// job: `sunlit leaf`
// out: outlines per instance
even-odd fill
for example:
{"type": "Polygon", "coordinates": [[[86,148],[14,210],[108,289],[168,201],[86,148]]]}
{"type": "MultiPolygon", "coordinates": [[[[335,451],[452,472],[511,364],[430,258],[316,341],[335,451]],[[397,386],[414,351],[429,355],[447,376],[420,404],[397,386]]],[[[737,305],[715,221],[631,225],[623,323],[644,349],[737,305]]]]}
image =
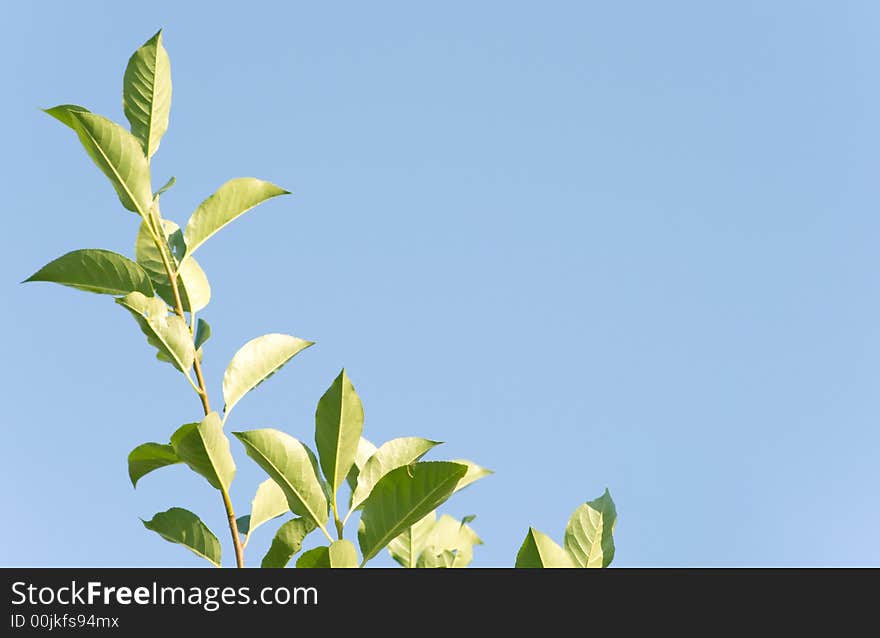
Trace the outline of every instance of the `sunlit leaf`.
{"type": "Polygon", "coordinates": [[[296,568],[330,568],[329,546],[319,546],[303,553],[296,562],[296,568]]]}
{"type": "Polygon", "coordinates": [[[302,443],[290,435],[275,429],[261,429],[233,433],[244,445],[248,454],[278,485],[283,491],[292,512],[314,521],[317,526],[323,529],[328,517],[328,504],[325,492],[320,482],[313,457],[302,443]]]}
{"type": "Polygon", "coordinates": [[[271,183],[254,178],[238,178],[226,182],[212,195],[200,204],[187,223],[184,235],[188,257],[194,253],[208,238],[239,216],[266,200],[289,192],[271,183]]]}
{"type": "Polygon", "coordinates": [[[359,541],[364,562],[368,561],[404,530],[421,519],[441,504],[452,494],[457,483],[467,471],[467,466],[449,462],[418,462],[390,471],[378,481],[364,504],[359,533],[359,541]]]}
{"type": "Polygon", "coordinates": [[[375,445],[361,435],[358,443],[354,463],[349,472],[346,478],[351,490],[355,489],[360,471],[369,458],[374,454],[377,449],[375,445]]]}
{"type": "Polygon", "coordinates": [[[454,568],[457,555],[454,550],[442,550],[433,546],[428,546],[419,557],[416,567],[421,568],[454,568]]]}
{"type": "Polygon", "coordinates": [[[46,112],[74,130],[86,151],[102,172],[109,178],[124,208],[137,213],[144,219],[148,217],[152,199],[149,164],[140,143],[133,135],[117,124],[104,117],[91,113],[85,108],[74,105],[61,105],[46,110],[46,112]]]}
{"type": "Polygon", "coordinates": [[[331,568],[358,568],[359,561],[356,548],[349,540],[343,539],[332,542],[328,549],[329,560],[331,568]]]}
{"type": "Polygon", "coordinates": [[[129,476],[133,486],[136,487],[138,480],[147,474],[159,468],[179,463],[181,462],[174,451],[173,446],[151,442],[138,446],[129,454],[128,461],[129,476]]]}
{"type": "Polygon", "coordinates": [[[612,562],[615,552],[613,533],[617,515],[615,505],[607,488],[601,497],[580,505],[572,515],[566,528],[563,546],[577,566],[588,568],[605,568],[612,562]]]}
{"type": "Polygon", "coordinates": [[[169,58],[163,44],[160,30],[131,56],[124,74],[123,87],[123,110],[130,123],[132,133],[140,142],[147,158],[152,157],[159,145],[161,138],[167,130],[172,92],[170,64],[169,58]]]}
{"type": "Polygon", "coordinates": [[[154,297],[147,297],[139,292],[134,292],[115,300],[130,312],[147,338],[148,343],[156,347],[162,357],[180,371],[186,374],[192,366],[195,354],[193,343],[187,324],[178,315],[169,315],[167,307],[161,299],[154,297]]]}
{"type": "Polygon", "coordinates": [[[434,510],[406,529],[388,544],[389,553],[402,567],[411,568],[416,567],[418,559],[425,547],[430,532],[436,521],[436,514],[434,510]]]}
{"type": "MultiPolygon", "coordinates": [[[[443,566],[458,568],[465,567],[471,563],[473,556],[473,546],[482,545],[482,541],[473,529],[463,521],[458,520],[444,513],[436,522],[429,531],[424,541],[425,553],[432,557],[437,558],[442,552],[449,551],[453,554],[453,559],[449,564],[443,566]]],[[[444,555],[444,560],[448,557],[444,555]]]]}
{"type": "Polygon", "coordinates": [[[314,523],[308,519],[302,518],[296,518],[284,523],[278,530],[267,553],[262,560],[261,568],[282,568],[286,566],[294,555],[300,551],[304,539],[315,527],[314,523]]]}
{"type": "Polygon", "coordinates": [[[236,466],[230,450],[230,444],[221,426],[219,417],[216,412],[211,412],[201,422],[186,424],[180,427],[171,437],[171,444],[177,456],[194,471],[201,475],[216,489],[228,490],[236,472],[236,466]]]}
{"type": "Polygon", "coordinates": [[[459,482],[455,489],[455,493],[470,485],[476,481],[492,474],[493,472],[471,461],[463,459],[455,459],[454,462],[466,465],[468,469],[467,472],[459,482]]]}
{"type": "Polygon", "coordinates": [[[154,193],[154,198],[158,197],[162,195],[175,185],[176,179],[173,175],[159,190],[154,193]]]}
{"type": "Polygon", "coordinates": [[[315,418],[316,423],[315,440],[322,470],[329,484],[331,495],[335,495],[354,463],[363,427],[364,413],[361,402],[344,368],[318,402],[315,418]]]}
{"type": "Polygon", "coordinates": [[[150,521],[142,521],[144,526],[148,529],[155,532],[169,542],[180,544],[217,567],[221,566],[221,546],[217,538],[197,516],[188,510],[174,507],[164,512],[157,513],[150,521]]]}
{"type": "Polygon", "coordinates": [[[245,344],[234,356],[227,368],[223,380],[223,393],[225,404],[227,414],[243,396],[269,378],[302,350],[314,344],[289,335],[272,333],[258,337],[245,344]]]}
{"type": "Polygon", "coordinates": [[[378,481],[390,471],[402,466],[416,462],[433,447],[440,443],[417,437],[401,437],[389,441],[380,446],[366,462],[358,475],[357,483],[352,495],[351,511],[361,507],[378,481]]]}
{"type": "Polygon", "coordinates": [[[571,568],[576,566],[566,551],[545,534],[530,527],[525,539],[517,555],[515,568],[571,568]]]}
{"type": "Polygon", "coordinates": [[[110,251],[98,249],[85,249],[70,252],[54,260],[29,277],[25,282],[40,281],[57,283],[93,293],[124,295],[136,291],[148,296],[153,296],[153,288],[149,276],[141,266],[122,255],[110,251]]]}
{"type": "Polygon", "coordinates": [[[272,478],[264,480],[258,487],[251,507],[251,513],[248,518],[248,524],[242,532],[246,536],[243,544],[247,544],[252,533],[263,524],[289,511],[289,506],[284,492],[272,478]]]}
{"type": "MultiPolygon", "coordinates": [[[[146,222],[141,223],[135,243],[135,256],[138,264],[148,273],[159,296],[170,305],[175,305],[173,293],[161,254],[149,230],[146,222]]],[[[206,275],[195,259],[190,259],[181,265],[178,274],[178,288],[184,312],[198,312],[208,305],[211,297],[211,289],[206,275]]],[[[163,219],[165,237],[170,249],[174,238],[179,236],[179,226],[172,221],[163,219]]],[[[168,261],[175,259],[172,253],[168,261]]]]}
{"type": "Polygon", "coordinates": [[[296,568],[358,568],[358,558],[355,546],[349,540],[343,540],[334,541],[330,546],[321,546],[305,552],[298,560],[296,564],[296,568]]]}

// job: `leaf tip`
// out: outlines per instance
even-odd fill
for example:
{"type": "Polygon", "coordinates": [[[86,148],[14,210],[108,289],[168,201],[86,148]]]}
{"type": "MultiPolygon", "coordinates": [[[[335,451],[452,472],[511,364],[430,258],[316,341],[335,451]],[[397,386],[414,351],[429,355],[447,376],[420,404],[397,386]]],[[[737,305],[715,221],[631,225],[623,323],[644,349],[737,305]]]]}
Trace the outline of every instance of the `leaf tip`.
{"type": "MultiPolygon", "coordinates": [[[[160,27],[157,32],[146,41],[139,49],[139,50],[154,44],[161,46],[162,42],[162,38],[163,28],[160,27]]],[[[136,51],[135,55],[138,53],[136,51]]]]}
{"type": "Polygon", "coordinates": [[[66,124],[68,123],[63,119],[63,106],[56,106],[54,107],[45,108],[39,109],[44,113],[66,124]]]}
{"type": "Polygon", "coordinates": [[[77,113],[89,113],[88,109],[81,106],[68,104],[63,104],[41,110],[47,114],[61,122],[67,126],[75,129],[76,125],[76,119],[75,117],[77,113]]]}

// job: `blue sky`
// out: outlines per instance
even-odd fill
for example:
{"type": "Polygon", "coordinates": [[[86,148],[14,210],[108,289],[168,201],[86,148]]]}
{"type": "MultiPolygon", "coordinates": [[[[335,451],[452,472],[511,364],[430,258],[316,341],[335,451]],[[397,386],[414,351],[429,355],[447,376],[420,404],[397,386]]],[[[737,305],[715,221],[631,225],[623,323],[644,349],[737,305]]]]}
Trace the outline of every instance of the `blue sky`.
{"type": "MultiPolygon", "coordinates": [[[[451,499],[444,512],[479,515],[473,525],[486,542],[475,553],[474,566],[510,566],[529,524],[559,540],[575,506],[610,488],[619,508],[616,566],[880,565],[880,462],[880,301],[878,194],[880,7],[875,2],[378,3],[157,3],[145,11],[130,3],[15,3],[5,8],[4,63],[4,151],[0,157],[7,239],[0,258],[4,459],[0,487],[6,522],[0,529],[0,565],[200,565],[199,559],[143,529],[138,519],[177,505],[196,511],[225,543],[225,564],[232,560],[217,492],[180,467],[154,473],[134,491],[125,475],[128,451],[198,417],[200,406],[184,381],[167,365],[158,363],[129,316],[108,299],[46,284],[18,284],[43,264],[74,248],[95,247],[131,254],[137,225],[69,132],[38,109],[72,101],[121,122],[121,76],[130,53],[163,26],[175,88],[170,128],[152,165],[156,185],[174,174],[178,183],[163,199],[164,214],[182,224],[197,204],[230,177],[256,175],[294,191],[237,221],[199,251],[215,295],[203,315],[214,327],[204,365],[215,397],[227,362],[242,343],[266,332],[286,332],[318,342],[236,407],[229,428],[279,427],[311,443],[315,402],[344,365],[365,402],[367,435],[375,442],[414,434],[446,442],[432,458],[469,457],[497,473],[451,499]]],[[[231,495],[242,514],[263,475],[233,442],[239,470],[231,495]]],[[[257,565],[276,524],[258,531],[247,560],[257,565]]]]}

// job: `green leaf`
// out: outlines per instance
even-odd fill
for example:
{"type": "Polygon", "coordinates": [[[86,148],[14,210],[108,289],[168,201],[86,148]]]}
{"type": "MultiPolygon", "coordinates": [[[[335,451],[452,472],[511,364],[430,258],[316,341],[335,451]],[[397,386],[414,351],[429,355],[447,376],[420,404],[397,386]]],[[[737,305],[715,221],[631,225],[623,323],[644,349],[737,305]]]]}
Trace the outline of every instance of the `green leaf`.
{"type": "Polygon", "coordinates": [[[45,110],[48,114],[54,117],[75,131],[88,154],[99,168],[110,180],[123,206],[127,209],[137,213],[146,220],[152,203],[149,163],[138,140],[122,127],[106,118],[92,113],[82,107],[73,105],[61,105],[45,110]]]}
{"type": "Polygon", "coordinates": [[[284,568],[290,560],[301,548],[304,539],[315,527],[313,522],[304,518],[296,518],[284,523],[278,530],[267,553],[262,560],[261,568],[284,568]]]}
{"type": "Polygon", "coordinates": [[[561,547],[545,534],[530,527],[525,539],[517,555],[515,568],[567,568],[576,567],[567,553],[561,547]]]}
{"type": "MultiPolygon", "coordinates": [[[[159,296],[169,304],[173,306],[175,302],[173,293],[161,255],[146,222],[141,222],[135,244],[135,254],[137,262],[149,275],[159,296]]],[[[178,288],[184,312],[198,312],[208,305],[211,297],[211,289],[206,275],[195,259],[189,259],[179,267],[178,278],[178,288]]],[[[162,219],[166,242],[170,242],[172,238],[179,234],[179,226],[173,221],[162,219]]]]}
{"type": "Polygon", "coordinates": [[[346,479],[352,491],[356,488],[358,477],[361,470],[369,458],[375,453],[377,449],[375,445],[365,438],[362,435],[358,442],[358,446],[355,456],[354,464],[347,475],[346,479]]]}
{"type": "Polygon", "coordinates": [[[78,121],[74,114],[79,113],[91,113],[87,108],[78,105],[64,104],[48,109],[44,109],[44,112],[56,119],[76,132],[76,128],[78,125],[78,121]]]}
{"type": "MultiPolygon", "coordinates": [[[[178,270],[180,270],[179,264],[186,251],[186,247],[182,232],[176,224],[174,224],[174,230],[167,234],[167,243],[176,263],[178,264],[178,270]]],[[[168,220],[163,220],[163,228],[168,220]]]]}
{"type": "Polygon", "coordinates": [[[230,443],[221,426],[220,419],[216,412],[211,412],[200,423],[190,423],[182,426],[171,436],[171,444],[178,457],[194,471],[206,478],[210,485],[216,489],[228,491],[236,472],[236,467],[230,449],[230,443]]]}
{"type": "Polygon", "coordinates": [[[171,446],[157,443],[149,442],[136,447],[128,456],[128,469],[131,482],[135,488],[140,478],[156,469],[181,462],[171,446]]]}
{"type": "Polygon", "coordinates": [[[404,530],[421,519],[441,504],[452,494],[457,483],[467,471],[467,466],[450,462],[419,462],[392,470],[378,481],[364,504],[359,533],[359,541],[364,562],[368,561],[404,530]]]}
{"type": "Polygon", "coordinates": [[[388,544],[388,549],[393,559],[406,568],[413,568],[417,566],[418,559],[425,547],[430,533],[436,521],[436,511],[432,511],[423,518],[405,530],[388,544]]]}
{"type": "Polygon", "coordinates": [[[313,457],[306,446],[292,436],[275,429],[261,429],[233,433],[244,445],[249,456],[280,486],[284,493],[291,511],[298,515],[310,519],[327,534],[325,526],[328,516],[328,502],[314,463],[313,457]]]}
{"type": "Polygon", "coordinates": [[[358,558],[355,546],[349,540],[343,540],[334,541],[330,546],[321,546],[305,552],[298,560],[296,564],[296,568],[358,568],[358,558]]]}
{"type": "Polygon", "coordinates": [[[154,193],[154,199],[162,195],[175,185],[176,181],[176,177],[172,176],[159,190],[154,193]]]}
{"type": "Polygon", "coordinates": [[[578,566],[586,568],[605,568],[612,562],[615,550],[613,536],[613,530],[616,523],[616,508],[607,488],[602,496],[579,506],[572,515],[566,528],[564,540],[564,547],[572,559],[578,566]]]}
{"type": "Polygon", "coordinates": [[[482,545],[482,539],[466,524],[474,519],[470,515],[460,521],[446,514],[437,519],[434,511],[397,536],[388,546],[389,552],[394,559],[404,567],[443,567],[456,568],[465,567],[472,561],[474,545],[482,545]]]}
{"type": "Polygon", "coordinates": [[[288,503],[284,492],[272,478],[263,481],[258,487],[252,505],[247,527],[241,532],[246,535],[244,542],[245,546],[248,542],[251,534],[261,525],[289,511],[288,503]]]}
{"type": "Polygon", "coordinates": [[[352,495],[351,506],[352,511],[361,507],[378,481],[389,472],[399,467],[413,463],[417,461],[439,442],[417,437],[401,437],[389,441],[380,446],[364,465],[358,476],[357,483],[352,495]]]}
{"type": "Polygon", "coordinates": [[[341,539],[333,542],[329,547],[328,551],[330,567],[335,568],[358,568],[359,561],[356,548],[349,540],[341,539]]]}
{"type": "Polygon", "coordinates": [[[493,471],[486,469],[471,461],[463,459],[455,459],[454,462],[466,465],[468,469],[467,472],[455,488],[455,492],[460,491],[474,482],[489,475],[493,474],[493,471]]]}
{"type": "Polygon", "coordinates": [[[153,296],[153,287],[147,274],[138,264],[117,253],[99,249],[85,249],[70,252],[54,260],[22,282],[41,281],[57,283],[89,292],[105,294],[126,294],[137,291],[149,296],[153,296]]]}
{"type": "Polygon", "coordinates": [[[236,527],[240,535],[247,535],[250,528],[250,521],[251,517],[249,513],[248,515],[236,517],[236,527]]]}
{"type": "MultiPolygon", "coordinates": [[[[211,297],[211,288],[206,275],[198,262],[194,259],[190,259],[181,265],[178,272],[179,292],[184,311],[189,312],[198,312],[203,309],[209,304],[211,297]]],[[[165,286],[157,286],[157,290],[160,294],[165,292],[165,286]]],[[[170,286],[167,286],[168,293],[172,295],[170,286]]]]}
{"type": "Polygon", "coordinates": [[[296,563],[296,568],[331,568],[329,546],[320,546],[303,553],[296,563]]]}
{"type": "Polygon", "coordinates": [[[254,178],[237,178],[226,182],[212,195],[200,204],[188,221],[184,234],[188,257],[194,253],[208,238],[239,216],[266,200],[289,192],[271,183],[254,178]]]}
{"type": "Polygon", "coordinates": [[[197,350],[211,337],[211,331],[209,323],[200,317],[197,321],[194,342],[194,346],[197,350]]]}
{"type": "Polygon", "coordinates": [[[433,525],[424,541],[425,553],[435,558],[444,551],[452,551],[454,558],[447,567],[461,568],[469,565],[473,557],[473,546],[482,545],[482,541],[475,531],[464,522],[445,514],[433,525]]]}
{"type": "MultiPolygon", "coordinates": [[[[331,494],[335,495],[354,463],[363,428],[364,414],[362,404],[344,368],[319,400],[315,416],[315,440],[322,470],[329,483],[331,494]]],[[[335,496],[331,499],[335,506],[335,496]]]]}
{"type": "Polygon", "coordinates": [[[274,374],[299,352],[314,344],[292,336],[281,334],[267,334],[249,341],[234,355],[225,372],[223,382],[223,393],[225,404],[225,411],[227,415],[242,397],[274,374]]]}
{"type": "Polygon", "coordinates": [[[434,547],[428,547],[419,557],[416,567],[421,568],[450,568],[455,567],[457,555],[454,550],[439,550],[434,547]]]}
{"type": "Polygon", "coordinates": [[[158,148],[161,138],[167,130],[172,92],[170,61],[162,42],[161,29],[132,55],[125,70],[123,82],[123,107],[126,118],[130,121],[132,134],[139,140],[147,157],[152,157],[158,148]]]}
{"type": "Polygon", "coordinates": [[[221,547],[217,538],[201,520],[193,513],[185,509],[176,507],[163,512],[158,513],[149,521],[142,521],[144,526],[148,529],[155,532],[169,542],[180,544],[199,556],[207,560],[217,567],[221,566],[221,547]]]}
{"type": "Polygon", "coordinates": [[[195,354],[192,337],[185,321],[176,315],[168,315],[168,308],[160,298],[148,297],[139,292],[133,292],[115,300],[130,312],[138,323],[148,342],[158,349],[160,355],[186,375],[192,366],[195,354]]]}

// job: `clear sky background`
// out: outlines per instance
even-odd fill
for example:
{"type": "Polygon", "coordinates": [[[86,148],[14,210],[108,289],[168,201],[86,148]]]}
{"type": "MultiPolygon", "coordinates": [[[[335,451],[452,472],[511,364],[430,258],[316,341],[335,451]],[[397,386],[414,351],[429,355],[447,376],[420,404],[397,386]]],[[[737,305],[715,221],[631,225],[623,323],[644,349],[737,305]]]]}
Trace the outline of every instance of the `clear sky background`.
{"type": "MultiPolygon", "coordinates": [[[[182,377],[156,359],[131,318],[110,299],[48,284],[18,284],[43,264],[73,248],[96,247],[132,254],[137,218],[125,210],[71,133],[38,108],[76,102],[121,122],[121,76],[130,53],[162,26],[175,84],[170,128],[153,163],[155,186],[174,174],[179,182],[162,200],[165,215],[183,224],[197,204],[232,176],[260,176],[295,191],[241,218],[199,250],[215,296],[203,315],[214,327],[204,363],[216,403],[225,364],[244,342],[266,332],[286,332],[318,342],[236,407],[229,428],[278,427],[312,443],[314,404],[344,365],[365,403],[367,436],[376,442],[415,434],[447,442],[431,458],[469,457],[497,473],[454,497],[443,510],[458,516],[473,513],[485,543],[475,554],[474,566],[510,566],[530,524],[559,540],[573,508],[610,487],[619,509],[616,566],[880,565],[880,394],[880,292],[878,195],[880,8],[877,2],[615,2],[273,3],[254,1],[226,3],[21,2],[5,5],[2,69],[4,249],[0,253],[2,431],[0,565],[202,565],[199,559],[142,528],[139,520],[174,505],[192,509],[218,534],[232,562],[220,499],[204,480],[177,466],[154,473],[133,490],[127,478],[126,454],[143,441],[164,441],[180,424],[199,418],[199,404],[182,377]]],[[[233,440],[239,471],[231,494],[242,515],[263,475],[233,440]]],[[[258,531],[247,560],[257,565],[278,522],[258,531]]]]}

